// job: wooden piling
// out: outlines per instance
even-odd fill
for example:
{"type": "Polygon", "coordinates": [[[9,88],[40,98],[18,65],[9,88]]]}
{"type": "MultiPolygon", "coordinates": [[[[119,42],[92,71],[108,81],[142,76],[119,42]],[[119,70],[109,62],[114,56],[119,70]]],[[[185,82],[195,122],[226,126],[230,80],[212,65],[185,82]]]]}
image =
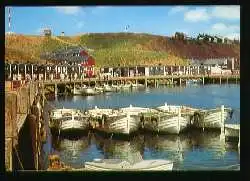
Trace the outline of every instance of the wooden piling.
{"type": "Polygon", "coordinates": [[[221,76],[220,78],[220,86],[221,84],[221,76]]]}
{"type": "Polygon", "coordinates": [[[55,96],[57,96],[57,95],[58,91],[57,93],[58,90],[56,82],[55,84],[55,89],[54,87],[55,96]]]}
{"type": "Polygon", "coordinates": [[[181,112],[181,108],[179,106],[178,111],[178,133],[179,133],[181,128],[180,127],[181,112]]]}
{"type": "Polygon", "coordinates": [[[205,82],[204,80],[204,77],[203,75],[202,80],[203,86],[205,82]]]}
{"type": "Polygon", "coordinates": [[[224,113],[225,109],[224,111],[224,105],[221,105],[221,132],[220,139],[225,139],[225,130],[224,117],[224,113]]]}

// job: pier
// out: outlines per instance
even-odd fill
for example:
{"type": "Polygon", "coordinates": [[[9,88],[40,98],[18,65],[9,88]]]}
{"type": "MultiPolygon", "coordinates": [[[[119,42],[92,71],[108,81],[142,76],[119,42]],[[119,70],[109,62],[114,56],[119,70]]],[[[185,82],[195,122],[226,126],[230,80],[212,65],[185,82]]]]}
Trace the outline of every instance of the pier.
{"type": "Polygon", "coordinates": [[[5,165],[6,171],[11,171],[16,169],[14,168],[27,169],[32,169],[37,170],[40,168],[39,163],[39,159],[41,152],[41,144],[44,139],[45,132],[43,126],[44,125],[42,113],[42,108],[44,104],[44,100],[43,93],[41,91],[39,83],[35,82],[31,82],[20,87],[16,89],[13,89],[10,82],[6,82],[5,93],[5,165]],[[23,148],[25,151],[25,156],[22,156],[18,150],[22,150],[23,148]]]}
{"type": "Polygon", "coordinates": [[[83,84],[95,87],[97,85],[108,84],[112,85],[113,84],[125,84],[129,82],[142,84],[147,87],[151,85],[158,88],[159,84],[164,85],[172,85],[176,83],[177,85],[181,85],[186,84],[187,80],[201,80],[201,81],[203,85],[211,83],[227,84],[231,82],[232,83],[239,83],[240,81],[240,75],[205,75],[207,76],[201,75],[166,75],[164,76],[145,76],[123,77],[111,77],[107,80],[96,78],[87,78],[79,79],[71,80],[73,79],[68,79],[60,80],[62,79],[46,80],[38,80],[37,82],[43,84],[45,89],[49,87],[53,87],[50,90],[56,95],[57,95],[59,86],[64,87],[62,92],[59,93],[64,93],[68,90],[73,90],[76,85],[82,86],[83,84]]]}

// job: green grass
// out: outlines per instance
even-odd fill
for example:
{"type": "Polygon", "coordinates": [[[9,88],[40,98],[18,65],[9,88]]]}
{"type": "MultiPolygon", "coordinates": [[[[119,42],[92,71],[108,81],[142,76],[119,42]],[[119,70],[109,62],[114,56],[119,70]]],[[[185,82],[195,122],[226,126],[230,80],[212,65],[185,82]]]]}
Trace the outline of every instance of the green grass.
{"type": "MultiPolygon", "coordinates": [[[[83,46],[93,50],[89,53],[95,58],[97,67],[105,66],[130,65],[154,65],[158,64],[167,65],[188,65],[186,58],[180,58],[186,56],[180,56],[180,50],[187,50],[190,43],[177,42],[171,40],[167,37],[145,34],[123,33],[93,33],[91,34],[87,34],[69,37],[70,36],[59,36],[57,38],[52,38],[37,36],[31,36],[17,35],[10,37],[6,37],[5,44],[5,59],[14,60],[20,60],[44,62],[40,57],[41,53],[55,51],[59,49],[64,48],[72,43],[83,46]]],[[[211,54],[219,48],[210,47],[204,43],[198,42],[202,44],[197,46],[197,51],[203,51],[211,48],[211,54]]],[[[239,48],[232,47],[230,50],[237,52],[239,52],[239,48]]],[[[183,53],[190,53],[187,51],[183,53]]]]}

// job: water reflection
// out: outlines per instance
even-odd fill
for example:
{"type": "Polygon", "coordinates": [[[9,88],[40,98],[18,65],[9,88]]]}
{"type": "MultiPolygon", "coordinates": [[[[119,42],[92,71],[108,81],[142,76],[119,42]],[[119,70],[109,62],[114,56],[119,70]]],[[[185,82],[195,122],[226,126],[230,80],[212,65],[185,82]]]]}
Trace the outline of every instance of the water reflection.
{"type": "Polygon", "coordinates": [[[204,169],[214,169],[218,168],[225,169],[231,165],[239,164],[239,157],[237,153],[238,149],[237,144],[233,143],[227,143],[220,139],[220,132],[192,132],[194,133],[179,136],[173,135],[159,136],[155,136],[150,139],[150,136],[145,135],[145,148],[144,155],[145,159],[150,159],[151,157],[165,159],[170,159],[175,162],[174,169],[183,169],[185,168],[197,170],[204,169]]]}
{"type": "Polygon", "coordinates": [[[143,155],[144,141],[143,136],[137,136],[132,139],[129,141],[117,140],[105,139],[97,135],[94,137],[96,138],[96,142],[98,146],[99,149],[103,151],[104,155],[104,158],[109,159],[122,159],[127,160],[133,163],[134,162],[141,159],[143,155]]]}
{"type": "Polygon", "coordinates": [[[81,167],[84,163],[86,159],[86,158],[83,157],[83,153],[91,146],[91,141],[90,137],[84,136],[79,138],[73,139],[65,138],[59,139],[55,137],[53,137],[52,142],[53,147],[55,151],[55,153],[58,153],[59,155],[61,160],[67,164],[68,164],[74,167],[81,167]]]}

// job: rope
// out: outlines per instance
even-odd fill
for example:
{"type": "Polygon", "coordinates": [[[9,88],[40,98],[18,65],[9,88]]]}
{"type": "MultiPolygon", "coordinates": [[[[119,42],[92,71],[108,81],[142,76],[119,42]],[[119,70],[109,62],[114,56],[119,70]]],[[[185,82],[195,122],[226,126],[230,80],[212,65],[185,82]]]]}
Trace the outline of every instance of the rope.
{"type": "Polygon", "coordinates": [[[14,148],[15,152],[17,157],[22,170],[24,170],[24,168],[19,156],[18,152],[15,146],[14,148]]]}

